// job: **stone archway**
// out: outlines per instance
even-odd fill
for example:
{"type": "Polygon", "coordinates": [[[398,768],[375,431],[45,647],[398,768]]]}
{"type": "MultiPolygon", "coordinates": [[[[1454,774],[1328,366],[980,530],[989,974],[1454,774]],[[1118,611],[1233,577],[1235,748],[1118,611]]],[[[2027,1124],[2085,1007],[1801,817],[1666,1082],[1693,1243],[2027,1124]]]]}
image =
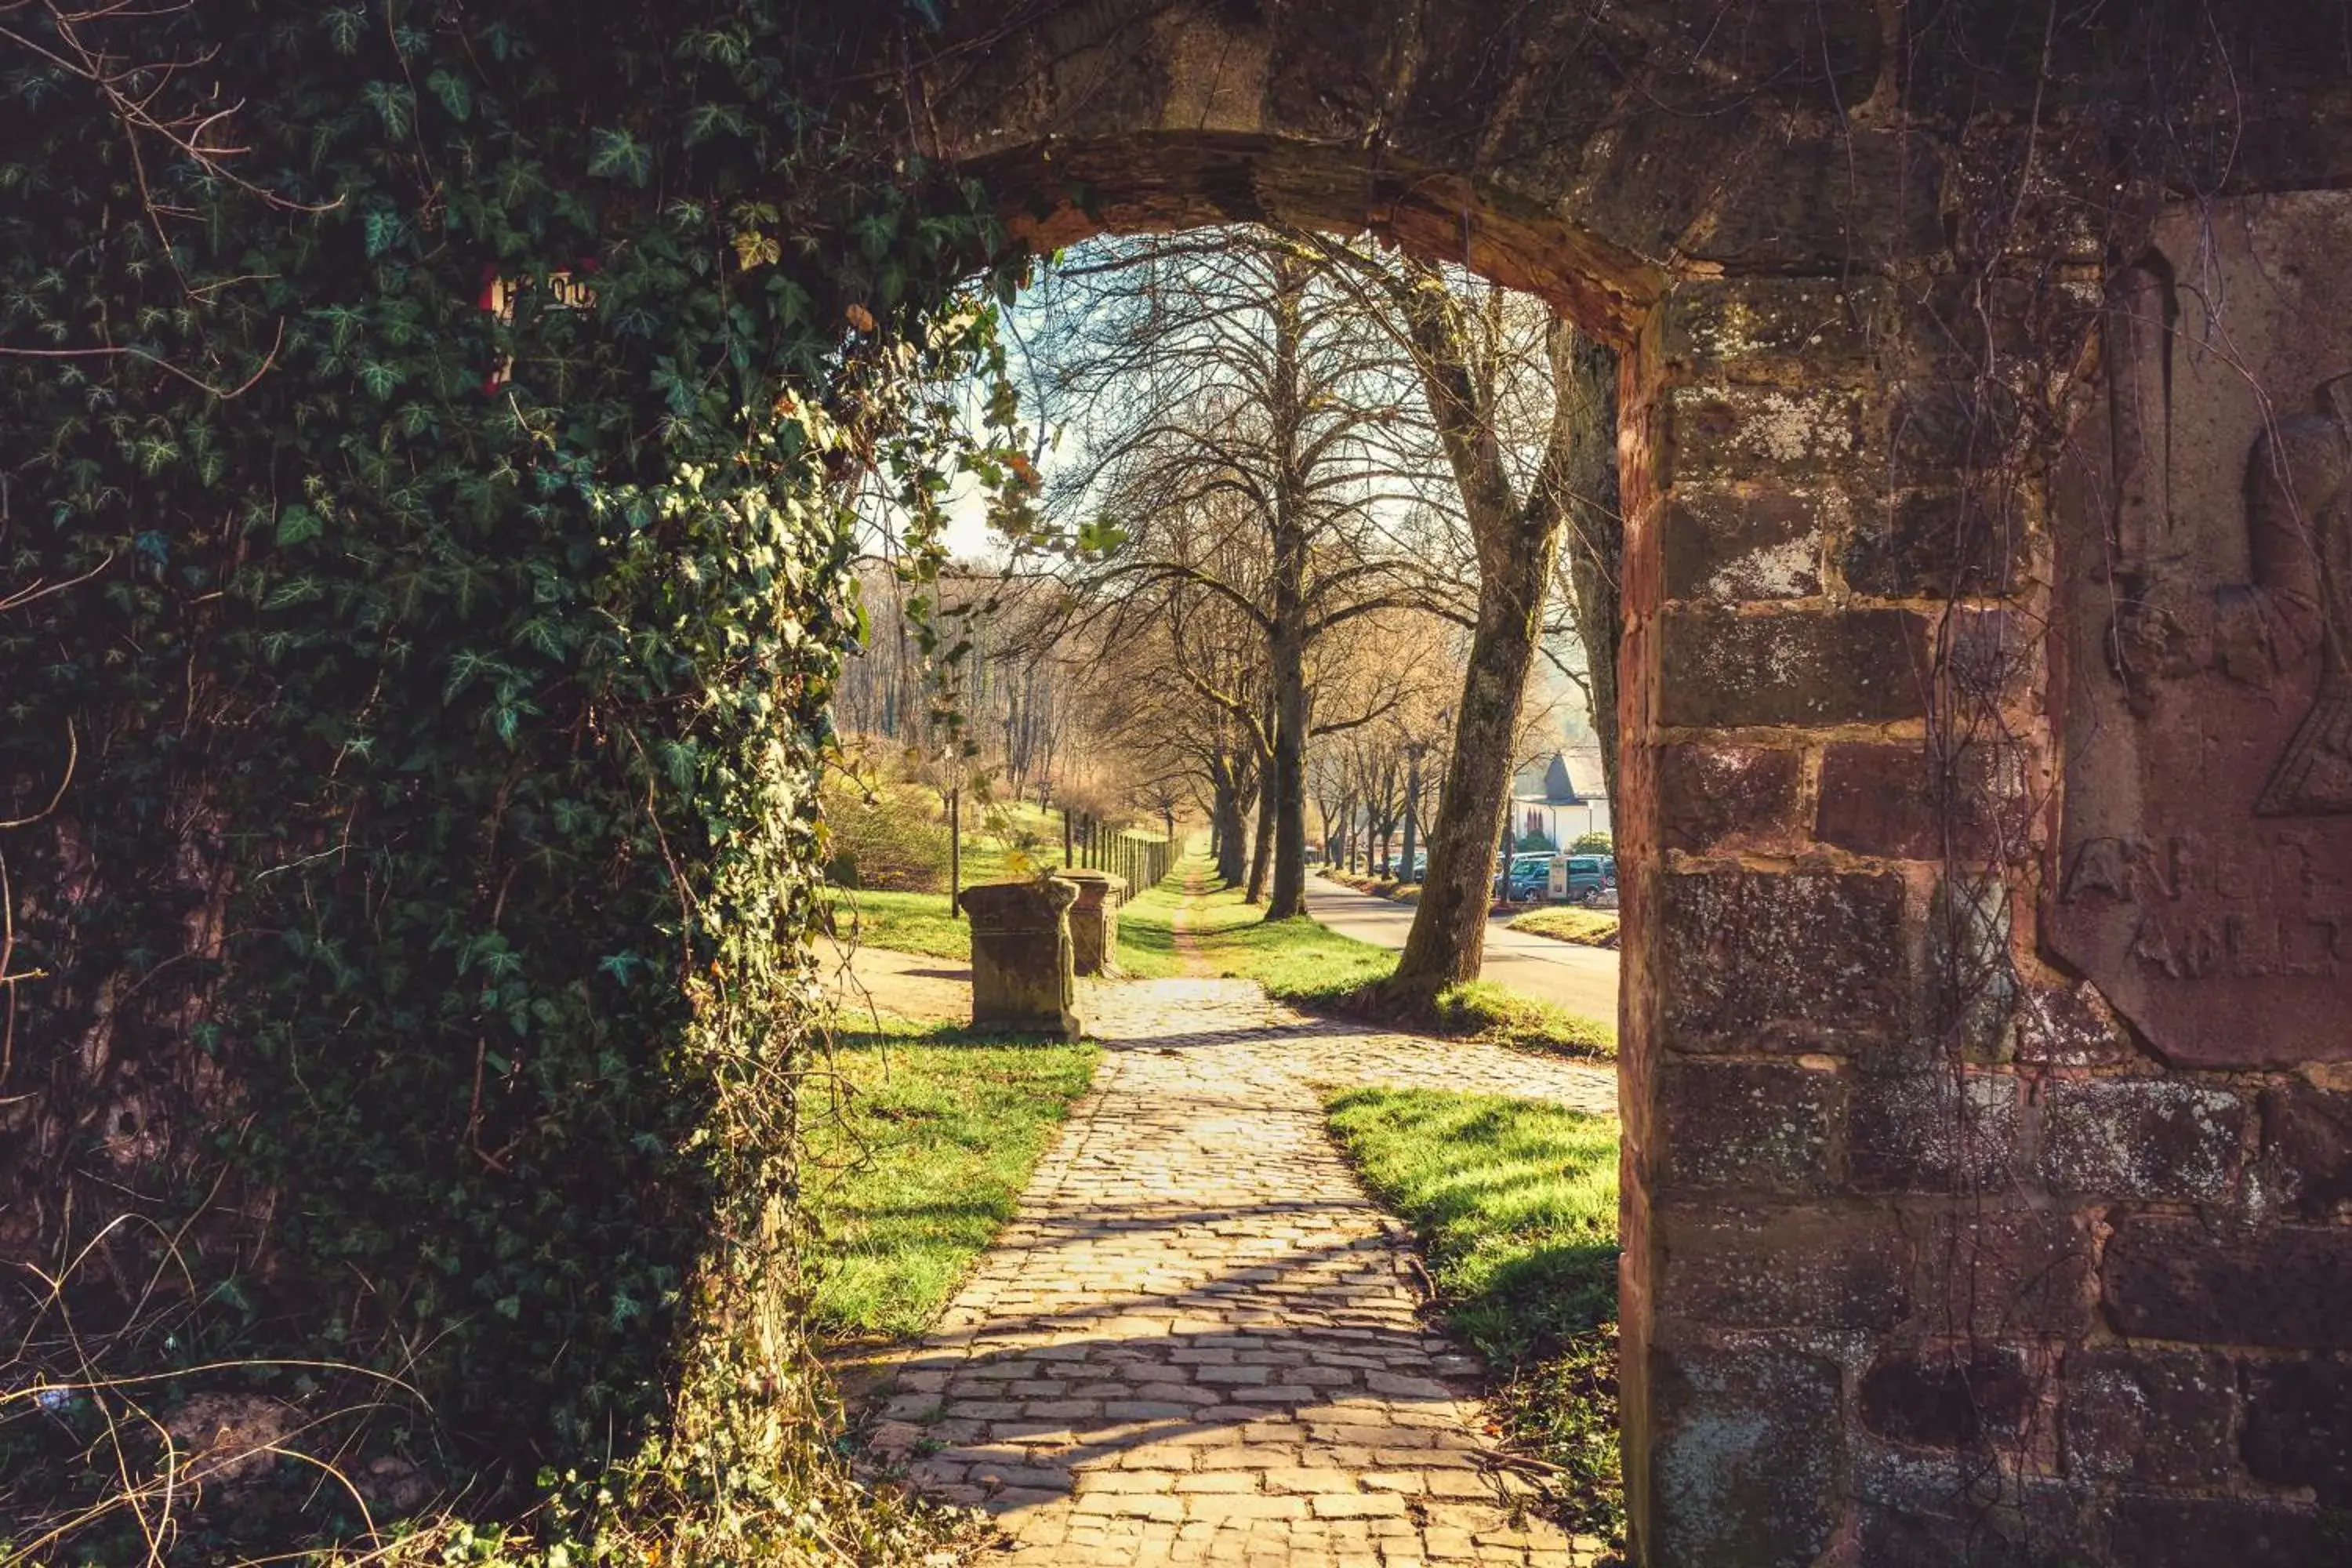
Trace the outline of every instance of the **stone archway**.
{"type": "MultiPolygon", "coordinates": [[[[2112,229],[2080,221],[2053,193],[2089,188],[2088,137],[2053,135],[2040,177],[1985,184],[1980,141],[2004,100],[1989,90],[1977,124],[1897,112],[1901,6],[1690,8],[1199,4],[1049,7],[1011,24],[971,11],[903,81],[919,145],[987,181],[1014,232],[1034,243],[1260,218],[1376,233],[1546,297],[1621,350],[1621,478],[1626,521],[1620,851],[1625,883],[1623,1325],[1627,1478],[1637,1561],[1653,1568],[1819,1563],[2192,1563],[2242,1537],[2291,1562],[2310,1514],[2252,1500],[2230,1441],[2242,1373],[2225,1358],[2138,1341],[2344,1348],[2347,1331],[2275,1330],[2233,1284],[2273,1255],[2302,1282],[2352,1277],[2352,1232],[2221,1246],[2141,1223],[2120,1252],[2105,1238],[2141,1205],[2254,1212],[2252,1087],[2199,1083],[2146,1044],[2037,937],[2035,913],[2064,804],[2054,726],[2069,614],[2052,601],[2046,462],[2008,398],[2063,388],[2099,317],[2112,229]]],[[[2243,1373],[2291,1405],[2307,1385],[2258,1356],[2243,1373]]],[[[2254,1469],[2266,1483],[2338,1474],[2308,1455],[2254,1469]]],[[[2311,1129],[2343,1111],[2303,1096],[2282,1126],[2311,1129]]],[[[2273,1068],[2333,1050],[2282,1044],[2260,1057],[2273,1068]]]]}

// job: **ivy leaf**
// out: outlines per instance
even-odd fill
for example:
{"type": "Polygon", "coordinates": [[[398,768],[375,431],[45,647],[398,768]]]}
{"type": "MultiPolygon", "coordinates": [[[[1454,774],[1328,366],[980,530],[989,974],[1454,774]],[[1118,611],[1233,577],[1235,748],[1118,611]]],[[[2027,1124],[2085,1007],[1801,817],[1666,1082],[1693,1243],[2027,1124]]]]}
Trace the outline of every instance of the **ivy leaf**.
{"type": "Polygon", "coordinates": [[[402,226],[397,214],[377,208],[367,213],[363,225],[365,253],[370,259],[377,258],[398,240],[402,226]]]}
{"type": "Polygon", "coordinates": [[[339,54],[349,55],[356,53],[364,28],[365,16],[363,8],[359,6],[340,6],[326,10],[321,18],[331,46],[339,54]]]}
{"type": "Polygon", "coordinates": [[[463,121],[469,119],[472,106],[472,93],[470,86],[462,77],[445,68],[434,71],[427,76],[425,85],[446,112],[455,119],[463,121]]]}
{"type": "Polygon", "coordinates": [[[688,115],[682,137],[683,144],[690,149],[724,134],[740,137],[750,135],[750,125],[740,107],[728,104],[702,104],[695,107],[688,115]]]}
{"type": "Polygon", "coordinates": [[[320,536],[323,531],[323,521],[309,508],[298,504],[288,506],[280,514],[276,531],[276,541],[281,546],[299,544],[320,536]]]}
{"type": "Polygon", "coordinates": [[[302,577],[289,580],[275,589],[264,601],[264,608],[272,611],[281,610],[321,598],[325,590],[316,579],[302,577]]]}
{"type": "Polygon", "coordinates": [[[593,176],[624,178],[639,186],[646,185],[650,176],[652,165],[651,150],[624,129],[613,128],[597,132],[593,138],[593,150],[586,169],[593,176]]]}
{"type": "Polygon", "coordinates": [[[377,114],[388,134],[395,138],[406,136],[414,124],[415,110],[413,90],[404,84],[379,80],[367,83],[362,89],[362,96],[377,114]]]}

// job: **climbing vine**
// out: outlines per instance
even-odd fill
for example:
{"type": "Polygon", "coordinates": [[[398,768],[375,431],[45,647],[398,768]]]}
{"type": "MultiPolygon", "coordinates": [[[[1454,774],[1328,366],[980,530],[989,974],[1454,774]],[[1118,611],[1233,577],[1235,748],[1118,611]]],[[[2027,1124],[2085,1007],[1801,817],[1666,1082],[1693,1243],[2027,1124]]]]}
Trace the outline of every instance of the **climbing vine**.
{"type": "Polygon", "coordinates": [[[765,1561],[886,1557],[913,1526],[852,1501],[797,1329],[791,1100],[807,1049],[804,962],[826,699],[848,631],[845,480],[878,469],[920,521],[961,468],[1001,480],[998,440],[932,389],[993,359],[992,300],[965,282],[1000,246],[976,188],[877,152],[888,138],[802,91],[892,16],[782,0],[610,7],[379,0],[333,7],[204,0],[130,14],[0,8],[0,853],[6,880],[5,1316],[25,1346],[0,1392],[0,1557],[195,1561],[347,1541],[442,1492],[440,1550],[765,1561]],[[265,1451],[307,1456],[258,1481],[212,1469],[194,1412],[234,1411],[265,1451]]]}

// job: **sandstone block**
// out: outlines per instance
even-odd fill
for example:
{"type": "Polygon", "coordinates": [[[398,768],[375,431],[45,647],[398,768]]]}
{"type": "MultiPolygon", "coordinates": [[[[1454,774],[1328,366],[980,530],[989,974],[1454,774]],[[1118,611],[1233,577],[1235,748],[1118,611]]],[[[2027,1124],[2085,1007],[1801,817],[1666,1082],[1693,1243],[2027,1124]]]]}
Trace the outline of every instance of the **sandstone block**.
{"type": "Polygon", "coordinates": [[[1660,401],[1660,415],[1669,448],[1674,483],[1832,479],[1853,474],[1865,452],[1869,400],[1862,392],[1817,387],[1801,389],[1717,385],[1672,388],[1660,401]]]}
{"type": "Polygon", "coordinates": [[[2055,1487],[2031,1484],[2021,1500],[2008,1486],[1986,1476],[1970,1491],[1958,1493],[1953,1459],[1939,1455],[1935,1465],[1939,1489],[1900,1504],[1867,1502],[1859,1510],[1859,1551],[1854,1568],[2066,1568],[2097,1560],[2097,1526],[2081,1499],[2055,1487]]]}
{"type": "Polygon", "coordinates": [[[1697,853],[1724,848],[1769,848],[1788,846],[1795,837],[1803,760],[1798,750],[1780,748],[1677,744],[1662,747],[1655,763],[1661,847],[1697,853]]]}
{"type": "Polygon", "coordinates": [[[2216,1202],[2227,1194],[2240,1167],[2246,1108],[2238,1095],[2226,1090],[2160,1078],[2051,1080],[2042,1091],[2039,1174],[2054,1191],[2125,1198],[2216,1202]]]}
{"type": "Polygon", "coordinates": [[[1916,1250],[1918,1271],[1913,1289],[1927,1330],[1937,1334],[2082,1334],[2095,1319],[2094,1244],[2086,1215],[2042,1209],[1984,1210],[1971,1202],[1926,1219],[1916,1250]]]}
{"type": "Polygon", "coordinates": [[[1964,1447],[1989,1436],[2011,1437],[2020,1430],[2034,1401],[2034,1384],[2022,1354],[2013,1347],[1959,1345],[1891,1355],[1872,1365],[1860,1382],[1859,1408],[1864,1426],[1882,1436],[1914,1446],[1944,1448],[1964,1447]]]}
{"type": "Polygon", "coordinates": [[[1870,365],[1873,320],[1885,308],[1882,286],[1873,279],[1850,283],[1809,279],[1742,278],[1718,280],[1677,290],[1667,302],[1661,353],[1670,374],[1679,380],[1794,378],[1816,381],[1849,367],[1859,374],[1870,365]]]}
{"type": "Polygon", "coordinates": [[[2309,1487],[2323,1508],[2340,1509],[2352,1503],[2352,1367],[2329,1361],[2252,1362],[2245,1371],[2245,1425],[2242,1447],[2248,1470],[2259,1479],[2284,1486],[2309,1487]]]}
{"type": "Polygon", "coordinates": [[[1817,839],[1862,854],[1896,858],[1941,859],[1948,853],[1968,858],[2018,858],[2030,851],[2030,800],[2018,757],[1980,747],[1965,750],[1946,762],[1920,745],[1838,742],[1824,749],[1815,832],[1817,839]]]}
{"type": "Polygon", "coordinates": [[[2021,426],[2021,405],[2015,395],[1998,383],[1985,379],[1952,380],[1925,379],[1902,386],[1888,415],[1890,440],[1898,475],[1924,479],[1955,472],[1998,468],[2009,451],[2021,426]]]}
{"type": "Polygon", "coordinates": [[[2226,1498],[2186,1498],[2158,1493],[2126,1493],[2116,1503],[2111,1535],[2112,1561],[2139,1568],[2314,1568],[2321,1538],[2315,1512],[2287,1504],[2226,1498]]]}
{"type": "Polygon", "coordinates": [[[2011,1170],[2019,1133],[2020,1081],[2005,1074],[1959,1072],[1939,1066],[1924,1071],[1886,1074],[1866,1073],[1857,1077],[1847,1130],[1847,1167],[1855,1186],[1869,1191],[1937,1192],[1974,1188],[2002,1180],[2011,1170]]]}
{"type": "Polygon", "coordinates": [[[2068,1476],[2084,1479],[2133,1481],[2160,1486],[2211,1486],[2225,1483],[2231,1473],[2231,1432],[2236,1404],[2236,1376],[2230,1361],[2219,1355],[2136,1349],[2079,1350],[2067,1356],[2062,1420],[2063,1452],[2068,1476]]]}
{"type": "Polygon", "coordinates": [[[1770,487],[1720,488],[1686,484],[1676,486],[1664,510],[1661,540],[1665,595],[1671,599],[1731,602],[1803,598],[1822,593],[1828,532],[1843,518],[1847,503],[1843,494],[1807,495],[1770,487]]]}
{"type": "Polygon", "coordinates": [[[2118,1331],[2133,1336],[2212,1344],[2240,1344],[2316,1350],[2352,1350],[2352,1229],[2284,1225],[2242,1239],[2219,1238],[2197,1220],[2144,1214],[2120,1221],[2104,1256],[2102,1285],[2105,1309],[2118,1331]]]}
{"type": "Polygon", "coordinates": [[[1663,1158],[1662,1188],[1671,1191],[1712,1188],[1791,1194],[1815,1190],[1831,1180],[1831,1143],[1846,1096],[1846,1083],[1840,1075],[1787,1064],[1729,1063],[1669,1059],[1658,1067],[1656,1116],[1663,1158]]]}
{"type": "Polygon", "coordinates": [[[1717,1328],[1887,1329],[1905,1316],[1909,1251],[1888,1215],[1867,1210],[1814,1207],[1654,1211],[1651,1219],[1653,1244],[1664,1264],[1656,1305],[1661,1315],[1717,1328]]]}
{"type": "Polygon", "coordinates": [[[1995,596],[2010,592],[2025,556],[2025,521],[2013,490],[1990,483],[1979,488],[1906,491],[1892,501],[1859,507],[1841,560],[1848,586],[1860,593],[1887,597],[1995,596]]]}
{"type": "Polygon", "coordinates": [[[2308,1218],[2326,1218],[2352,1195],[2352,1094],[2301,1083],[2266,1089],[2261,1098],[2263,1170],[2267,1182],[2308,1218]]]}
{"type": "Polygon", "coordinates": [[[2067,986],[2032,986],[2022,992],[2016,1013],[2016,1058],[2022,1063],[2063,1066],[2092,1066],[2127,1061],[2136,1053],[2128,1035],[2094,987],[2080,983],[2067,986]]]}
{"type": "Polygon", "coordinates": [[[1665,876],[1659,914],[1659,960],[1669,1046],[1684,1049],[1769,1048],[1793,1051],[1886,1037],[1905,1025],[1906,987],[1904,882],[1893,874],[1722,872],[1665,876]]]}
{"type": "Polygon", "coordinates": [[[1660,620],[1662,673],[1658,712],[1663,724],[1684,727],[1807,726],[1889,722],[1925,714],[1930,662],[1924,619],[1901,609],[1798,610],[1750,616],[1685,604],[1667,606],[1660,620]]]}
{"type": "Polygon", "coordinates": [[[1758,1349],[1653,1353],[1650,1375],[1653,1417],[1646,1434],[1653,1486],[1675,1503],[1657,1513],[1653,1561],[1664,1568],[1710,1568],[1728,1564],[1809,1564],[1828,1547],[1836,1521],[1834,1492],[1843,1448],[1837,1367],[1832,1362],[1794,1352],[1758,1349]]]}

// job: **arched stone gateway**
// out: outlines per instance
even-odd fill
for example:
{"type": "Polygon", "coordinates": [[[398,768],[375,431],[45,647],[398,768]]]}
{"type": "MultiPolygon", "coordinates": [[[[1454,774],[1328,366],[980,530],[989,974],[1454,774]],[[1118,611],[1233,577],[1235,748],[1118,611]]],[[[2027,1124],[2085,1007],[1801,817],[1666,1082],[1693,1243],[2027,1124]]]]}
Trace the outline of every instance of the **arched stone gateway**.
{"type": "Polygon", "coordinates": [[[1838,1563],[2298,1564],[2322,1560],[2320,1511],[2352,1496],[2352,1436],[2336,1352],[2351,1351],[2352,819],[2343,809],[2343,411],[2352,328],[2330,289],[2351,228],[2342,47],[2326,18],[2263,7],[2262,27],[2150,6],[2084,28],[1990,3],[1922,19],[1899,4],[1109,4],[965,7],[898,81],[917,144],[983,177],[1032,243],[1254,218],[1372,231],[1543,295],[1621,351],[1621,474],[1626,527],[1619,849],[1625,884],[1623,1375],[1635,1557],[1650,1568],[1838,1563]]]}

